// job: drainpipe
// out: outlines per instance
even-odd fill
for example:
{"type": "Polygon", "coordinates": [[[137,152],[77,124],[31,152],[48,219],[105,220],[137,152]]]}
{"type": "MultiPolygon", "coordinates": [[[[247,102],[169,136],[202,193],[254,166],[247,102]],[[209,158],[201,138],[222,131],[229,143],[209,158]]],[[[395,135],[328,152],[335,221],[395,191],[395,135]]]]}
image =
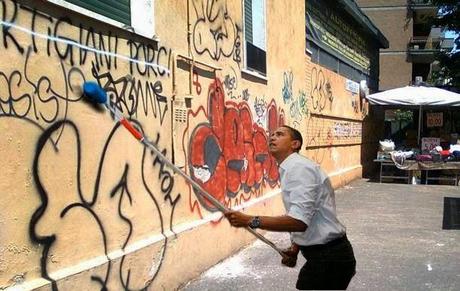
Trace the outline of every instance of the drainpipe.
{"type": "MultiPolygon", "coordinates": [[[[172,91],[171,106],[171,118],[170,122],[171,126],[171,137],[172,159],[172,163],[175,164],[175,154],[174,125],[174,119],[175,111],[174,101],[176,100],[177,94],[176,71],[177,61],[177,57],[182,57],[180,54],[176,56],[173,52],[172,78],[172,87],[173,93],[172,91]]],[[[191,39],[192,31],[191,33],[190,12],[190,0],[187,0],[187,14],[186,18],[187,24],[187,35],[188,51],[188,55],[191,60],[190,70],[189,77],[189,95],[192,96],[193,73],[195,62],[191,46],[191,39]]]]}
{"type": "Polygon", "coordinates": [[[171,155],[172,163],[175,164],[175,158],[174,137],[174,102],[176,98],[177,94],[176,75],[176,69],[177,61],[176,56],[173,52],[172,55],[172,69],[171,73],[172,77],[171,76],[172,82],[172,97],[170,103],[171,112],[170,116],[170,122],[171,142],[171,155]]]}
{"type": "Polygon", "coordinates": [[[189,79],[189,94],[191,97],[192,93],[193,75],[193,73],[195,62],[194,57],[191,46],[191,41],[192,36],[190,18],[190,0],[187,0],[187,32],[188,52],[188,57],[191,58],[190,70],[189,79]]]}

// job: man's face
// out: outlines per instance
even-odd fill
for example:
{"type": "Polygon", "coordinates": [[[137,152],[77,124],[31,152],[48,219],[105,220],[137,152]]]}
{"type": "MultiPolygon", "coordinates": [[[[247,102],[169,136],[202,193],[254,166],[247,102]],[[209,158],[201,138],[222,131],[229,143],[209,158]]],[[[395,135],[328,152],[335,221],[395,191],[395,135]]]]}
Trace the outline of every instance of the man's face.
{"type": "Polygon", "coordinates": [[[269,141],[269,150],[272,155],[276,158],[280,158],[281,157],[286,156],[292,153],[296,147],[296,141],[293,140],[289,129],[285,127],[280,127],[274,131],[271,135],[269,141]]]}

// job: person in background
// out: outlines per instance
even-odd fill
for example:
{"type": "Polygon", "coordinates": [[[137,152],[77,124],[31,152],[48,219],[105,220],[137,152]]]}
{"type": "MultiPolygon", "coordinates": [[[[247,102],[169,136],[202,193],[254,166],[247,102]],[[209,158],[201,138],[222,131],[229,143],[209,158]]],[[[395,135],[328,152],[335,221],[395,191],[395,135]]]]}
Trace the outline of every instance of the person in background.
{"type": "Polygon", "coordinates": [[[352,247],[346,235],[346,229],[337,218],[334,191],[327,175],[320,169],[319,165],[299,154],[303,141],[300,131],[288,126],[281,126],[271,134],[269,141],[269,151],[278,162],[283,202],[287,213],[281,216],[253,216],[235,211],[229,211],[224,214],[233,227],[242,227],[259,228],[269,231],[290,232],[291,246],[283,252],[287,256],[282,259],[282,264],[291,267],[295,266],[299,251],[306,258],[306,262],[299,272],[296,288],[301,290],[320,289],[327,289],[331,290],[346,289],[349,283],[356,272],[356,262],[352,247]]]}

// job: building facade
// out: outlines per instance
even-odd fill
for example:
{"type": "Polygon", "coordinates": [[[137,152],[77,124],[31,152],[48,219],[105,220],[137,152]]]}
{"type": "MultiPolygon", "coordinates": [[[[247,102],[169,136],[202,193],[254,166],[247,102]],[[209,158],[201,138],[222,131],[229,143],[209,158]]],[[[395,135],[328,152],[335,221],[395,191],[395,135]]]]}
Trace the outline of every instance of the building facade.
{"type": "Polygon", "coordinates": [[[429,1],[425,0],[394,0],[390,1],[370,0],[358,0],[357,2],[361,8],[385,35],[388,39],[390,44],[389,48],[380,50],[380,91],[406,86],[412,84],[429,81],[433,70],[436,70],[435,59],[435,54],[442,49],[449,49],[451,39],[446,39],[440,29],[432,27],[429,19],[436,16],[438,8],[429,1]]]}
{"type": "Polygon", "coordinates": [[[386,40],[351,0],[339,1],[340,7],[317,8],[322,2],[253,0],[237,1],[190,0],[186,1],[149,0],[137,1],[94,0],[90,1],[62,0],[17,1],[5,0],[1,5],[0,115],[2,176],[0,182],[0,288],[71,290],[174,289],[254,239],[250,233],[229,226],[213,204],[196,192],[159,157],[132,137],[103,107],[92,104],[81,92],[85,81],[98,82],[108,93],[108,106],[120,112],[170,160],[225,206],[266,215],[282,214],[277,165],[268,152],[267,139],[278,125],[287,124],[299,129],[305,138],[302,153],[321,164],[336,188],[362,176],[363,167],[362,154],[371,137],[365,121],[369,108],[363,97],[368,87],[376,91],[378,76],[378,48],[386,46],[386,40]],[[361,35],[356,43],[341,34],[361,35]],[[327,26],[323,17],[333,17],[335,26],[327,26]],[[311,32],[316,39],[306,36],[311,32]]]}

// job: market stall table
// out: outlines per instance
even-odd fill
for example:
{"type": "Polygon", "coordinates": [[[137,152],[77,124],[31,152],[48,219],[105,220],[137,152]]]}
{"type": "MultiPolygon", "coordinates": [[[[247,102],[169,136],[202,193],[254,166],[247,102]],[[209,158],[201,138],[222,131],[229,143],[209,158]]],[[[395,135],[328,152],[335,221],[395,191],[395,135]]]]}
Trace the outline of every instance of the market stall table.
{"type": "Polygon", "coordinates": [[[445,180],[454,182],[454,185],[458,186],[460,173],[460,161],[436,162],[429,161],[425,161],[405,160],[403,164],[399,164],[387,159],[383,160],[381,159],[377,159],[373,162],[380,162],[380,174],[379,178],[380,183],[386,178],[407,180],[407,183],[410,184],[413,176],[414,171],[426,171],[426,179],[425,184],[428,184],[429,181],[433,181],[435,180],[440,181],[445,180]],[[448,177],[430,177],[429,172],[436,170],[448,170],[453,173],[448,177]],[[394,175],[396,174],[388,175],[385,174],[384,167],[393,167],[405,171],[404,175],[394,175]]]}

